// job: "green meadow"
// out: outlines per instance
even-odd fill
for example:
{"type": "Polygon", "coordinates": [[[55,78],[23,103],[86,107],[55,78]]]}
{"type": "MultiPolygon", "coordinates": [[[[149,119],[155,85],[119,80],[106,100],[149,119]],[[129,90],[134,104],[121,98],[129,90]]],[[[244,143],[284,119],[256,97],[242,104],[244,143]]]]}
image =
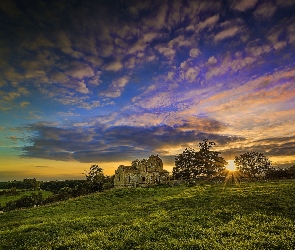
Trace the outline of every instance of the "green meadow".
{"type": "Polygon", "coordinates": [[[90,195],[62,202],[36,208],[13,211],[0,214],[0,249],[128,249],[254,249],[295,249],[295,180],[260,182],[242,183],[238,185],[231,185],[200,183],[194,186],[186,186],[118,189],[90,195]]]}
{"type": "MultiPolygon", "coordinates": [[[[23,196],[29,196],[33,193],[38,194],[40,191],[22,191],[21,190],[17,191],[17,194],[13,195],[1,195],[0,198],[0,206],[4,206],[7,202],[16,200],[22,197],[23,196]]],[[[52,193],[48,191],[41,191],[41,192],[43,197],[45,198],[50,196],[52,193]]]]}

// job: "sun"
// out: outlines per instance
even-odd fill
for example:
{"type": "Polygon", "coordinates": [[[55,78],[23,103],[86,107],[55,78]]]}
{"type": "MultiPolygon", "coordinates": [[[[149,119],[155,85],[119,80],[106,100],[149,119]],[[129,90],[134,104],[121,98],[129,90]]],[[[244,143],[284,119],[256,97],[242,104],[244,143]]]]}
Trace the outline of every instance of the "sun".
{"type": "Polygon", "coordinates": [[[234,160],[228,160],[228,165],[226,167],[227,170],[232,171],[236,171],[236,166],[234,162],[234,160]]]}

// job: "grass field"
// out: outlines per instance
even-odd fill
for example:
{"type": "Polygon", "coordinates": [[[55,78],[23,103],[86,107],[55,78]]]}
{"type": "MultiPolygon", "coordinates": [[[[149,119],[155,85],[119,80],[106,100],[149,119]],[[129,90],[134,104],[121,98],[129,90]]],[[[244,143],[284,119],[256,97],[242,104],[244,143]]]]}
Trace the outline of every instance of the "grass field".
{"type": "MultiPolygon", "coordinates": [[[[9,196],[1,195],[0,198],[0,205],[4,206],[7,202],[16,200],[22,197],[23,196],[28,195],[28,196],[32,194],[32,193],[36,193],[36,195],[39,191],[20,191],[15,195],[7,195],[9,196]]],[[[52,193],[48,191],[41,191],[42,192],[42,196],[46,198],[47,197],[51,195],[52,193]]]]}
{"type": "Polygon", "coordinates": [[[295,181],[288,181],[243,183],[239,186],[228,186],[209,184],[198,185],[193,187],[180,186],[169,188],[165,187],[112,190],[38,208],[9,212],[0,214],[0,249],[145,249],[295,249],[295,181]]]}

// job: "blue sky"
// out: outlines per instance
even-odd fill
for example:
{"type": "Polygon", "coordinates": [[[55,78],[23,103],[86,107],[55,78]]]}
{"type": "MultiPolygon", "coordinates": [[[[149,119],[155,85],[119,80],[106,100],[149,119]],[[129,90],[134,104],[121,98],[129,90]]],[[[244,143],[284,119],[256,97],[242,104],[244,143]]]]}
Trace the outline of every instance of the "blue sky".
{"type": "Polygon", "coordinates": [[[175,156],[187,147],[197,148],[199,142],[207,138],[217,143],[216,149],[228,160],[239,154],[252,150],[262,152],[272,160],[274,166],[290,166],[295,164],[294,148],[295,144],[295,85],[294,81],[295,69],[295,1],[291,0],[165,1],[82,1],[76,0],[64,1],[11,1],[5,0],[0,2],[0,139],[0,180],[22,179],[28,177],[45,179],[84,178],[80,173],[94,163],[101,165],[107,174],[112,174],[119,164],[127,164],[137,158],[145,158],[157,153],[163,160],[165,169],[172,170],[175,156]]]}

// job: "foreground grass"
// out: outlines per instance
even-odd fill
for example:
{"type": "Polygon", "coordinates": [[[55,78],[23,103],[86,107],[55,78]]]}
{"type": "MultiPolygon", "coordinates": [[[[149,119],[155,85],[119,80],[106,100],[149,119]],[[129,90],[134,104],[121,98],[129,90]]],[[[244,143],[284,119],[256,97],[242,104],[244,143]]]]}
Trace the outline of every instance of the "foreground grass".
{"type": "Polygon", "coordinates": [[[16,211],[0,214],[0,249],[295,249],[295,181],[279,181],[281,182],[257,183],[245,183],[238,186],[209,185],[205,184],[192,187],[183,186],[170,188],[146,188],[113,190],[38,208],[16,211]]]}

